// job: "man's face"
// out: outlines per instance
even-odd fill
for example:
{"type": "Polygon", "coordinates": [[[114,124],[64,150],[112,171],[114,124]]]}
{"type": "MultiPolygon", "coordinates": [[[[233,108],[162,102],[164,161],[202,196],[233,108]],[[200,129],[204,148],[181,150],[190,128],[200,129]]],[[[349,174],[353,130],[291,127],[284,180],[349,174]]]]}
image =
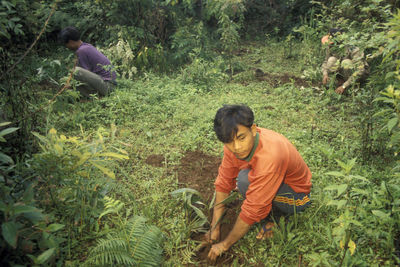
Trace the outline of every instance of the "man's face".
{"type": "Polygon", "coordinates": [[[254,124],[249,128],[245,126],[239,124],[238,126],[238,130],[236,134],[236,136],[234,136],[233,141],[229,143],[225,143],[226,147],[238,158],[241,159],[245,159],[250,153],[253,148],[256,134],[256,125],[254,124]]]}
{"type": "Polygon", "coordinates": [[[66,42],[65,44],[65,48],[66,46],[69,50],[73,50],[73,51],[77,50],[76,44],[77,43],[72,40],[68,40],[67,44],[66,42]]]}

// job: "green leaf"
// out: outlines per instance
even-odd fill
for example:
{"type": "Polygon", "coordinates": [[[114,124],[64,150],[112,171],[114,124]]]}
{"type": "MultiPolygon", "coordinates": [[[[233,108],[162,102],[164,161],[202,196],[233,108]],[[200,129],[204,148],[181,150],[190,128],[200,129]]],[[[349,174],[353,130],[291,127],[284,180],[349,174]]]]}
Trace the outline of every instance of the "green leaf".
{"type": "Polygon", "coordinates": [[[98,156],[111,157],[112,157],[120,159],[129,159],[129,157],[125,155],[120,154],[112,152],[105,152],[107,153],[102,153],[98,154],[98,156]]]}
{"type": "Polygon", "coordinates": [[[357,179],[363,181],[367,183],[370,183],[370,181],[364,177],[363,176],[355,175],[350,175],[351,178],[357,179]]]}
{"type": "Polygon", "coordinates": [[[17,245],[17,242],[18,236],[16,223],[11,221],[12,222],[6,222],[2,224],[2,234],[7,243],[15,249],[17,245]]]}
{"type": "Polygon", "coordinates": [[[96,163],[92,161],[90,161],[92,165],[96,167],[102,171],[102,172],[108,176],[113,179],[115,179],[115,175],[111,170],[96,163]]]}
{"type": "Polygon", "coordinates": [[[40,211],[36,211],[34,212],[30,212],[26,213],[25,212],[23,216],[29,220],[34,224],[36,224],[45,219],[45,217],[40,211]]]}
{"type": "Polygon", "coordinates": [[[339,185],[330,185],[328,186],[327,186],[323,189],[324,191],[327,190],[338,190],[339,185]]]}
{"type": "Polygon", "coordinates": [[[390,119],[387,124],[388,129],[389,133],[393,131],[392,130],[398,123],[398,117],[393,117],[395,118],[390,119]]]}
{"type": "Polygon", "coordinates": [[[353,188],[351,191],[355,193],[357,193],[361,195],[368,196],[369,194],[369,192],[368,191],[357,188],[353,188]]]}
{"type": "Polygon", "coordinates": [[[0,124],[0,128],[1,127],[11,124],[11,122],[1,122],[0,124]]]}
{"type": "Polygon", "coordinates": [[[345,192],[348,186],[347,184],[342,184],[338,186],[337,191],[338,189],[337,196],[338,197],[344,192],[345,192]]]}
{"type": "Polygon", "coordinates": [[[232,192],[229,196],[219,203],[217,203],[213,206],[216,206],[222,204],[224,205],[232,202],[237,199],[237,198],[239,195],[239,193],[237,192],[232,192]]]}
{"type": "Polygon", "coordinates": [[[331,175],[337,177],[344,177],[344,174],[340,172],[334,171],[329,172],[325,173],[328,175],[331,175]]]}
{"type": "Polygon", "coordinates": [[[380,218],[385,220],[389,219],[390,216],[388,216],[390,215],[379,210],[372,210],[372,213],[376,216],[380,218]]]}
{"type": "Polygon", "coordinates": [[[51,224],[44,230],[50,232],[54,232],[59,230],[65,227],[66,226],[62,224],[58,224],[54,223],[55,224],[51,224]]]}
{"type": "Polygon", "coordinates": [[[16,216],[17,214],[33,212],[37,211],[37,208],[35,207],[23,205],[14,205],[12,208],[12,210],[16,216]]]}
{"type": "Polygon", "coordinates": [[[47,250],[37,257],[36,262],[34,263],[39,264],[43,264],[50,259],[50,258],[55,252],[55,248],[51,248],[47,250]]]}
{"type": "Polygon", "coordinates": [[[13,132],[17,131],[19,128],[15,127],[9,127],[11,128],[7,128],[1,131],[0,132],[0,136],[2,137],[13,132]]]}
{"type": "Polygon", "coordinates": [[[0,153],[0,163],[13,164],[15,163],[13,161],[12,158],[5,154],[1,152],[0,153]]]}
{"type": "Polygon", "coordinates": [[[171,191],[171,195],[176,197],[177,196],[182,194],[185,193],[193,194],[199,196],[201,199],[202,197],[202,196],[197,190],[190,188],[181,188],[176,190],[172,192],[171,191]]]}
{"type": "Polygon", "coordinates": [[[347,204],[347,200],[342,200],[344,199],[340,200],[337,202],[337,208],[338,210],[342,208],[347,204]]]}

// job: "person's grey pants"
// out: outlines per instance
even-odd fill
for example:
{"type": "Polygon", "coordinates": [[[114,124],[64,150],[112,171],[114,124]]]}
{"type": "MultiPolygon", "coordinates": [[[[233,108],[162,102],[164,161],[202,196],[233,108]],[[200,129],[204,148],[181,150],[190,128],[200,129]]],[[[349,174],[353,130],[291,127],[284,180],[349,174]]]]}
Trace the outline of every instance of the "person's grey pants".
{"type": "MultiPolygon", "coordinates": [[[[272,203],[272,207],[285,214],[289,215],[303,211],[307,207],[311,204],[310,198],[310,194],[300,193],[295,192],[288,184],[282,183],[272,203]]],[[[237,179],[237,184],[239,191],[244,198],[246,198],[246,194],[248,187],[250,183],[248,179],[248,174],[251,169],[244,169],[239,172],[237,179]]]]}
{"type": "Polygon", "coordinates": [[[88,97],[92,94],[97,94],[100,96],[105,96],[107,95],[113,90],[114,84],[111,82],[104,81],[100,76],[83,68],[79,67],[76,67],[74,75],[74,78],[84,84],[78,86],[77,88],[83,96],[88,97]]]}

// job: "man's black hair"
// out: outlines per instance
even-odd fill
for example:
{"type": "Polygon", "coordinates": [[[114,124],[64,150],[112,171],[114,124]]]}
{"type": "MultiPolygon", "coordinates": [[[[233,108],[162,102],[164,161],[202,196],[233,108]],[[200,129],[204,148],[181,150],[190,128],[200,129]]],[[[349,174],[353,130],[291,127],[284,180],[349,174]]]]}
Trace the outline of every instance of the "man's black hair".
{"type": "Polygon", "coordinates": [[[244,105],[225,105],[218,110],[215,116],[214,121],[214,130],[219,140],[224,143],[231,143],[238,130],[238,125],[242,125],[249,128],[253,125],[254,121],[254,115],[252,110],[248,106],[244,105]]]}
{"type": "Polygon", "coordinates": [[[62,30],[61,31],[59,35],[59,40],[64,44],[68,43],[70,39],[71,40],[76,41],[80,40],[80,32],[74,27],[71,26],[67,27],[62,30]]]}
{"type": "Polygon", "coordinates": [[[334,35],[338,33],[342,33],[344,32],[343,29],[339,28],[331,28],[330,30],[329,28],[329,33],[332,37],[336,36],[334,35]]]}

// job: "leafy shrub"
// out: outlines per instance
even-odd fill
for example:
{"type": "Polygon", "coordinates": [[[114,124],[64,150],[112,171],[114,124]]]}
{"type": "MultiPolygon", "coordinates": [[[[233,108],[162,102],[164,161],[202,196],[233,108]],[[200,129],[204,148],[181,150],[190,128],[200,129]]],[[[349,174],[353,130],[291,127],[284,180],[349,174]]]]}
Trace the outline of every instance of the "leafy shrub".
{"type": "Polygon", "coordinates": [[[217,83],[227,79],[227,75],[222,72],[215,62],[210,62],[200,58],[195,58],[191,64],[186,67],[182,69],[181,75],[183,83],[190,83],[196,86],[199,91],[206,92],[210,92],[213,86],[217,83]]]}
{"type": "MultiPolygon", "coordinates": [[[[50,215],[44,213],[39,209],[35,199],[35,193],[34,189],[37,184],[36,182],[31,182],[32,178],[31,172],[28,177],[22,175],[11,157],[4,153],[0,146],[0,223],[1,227],[0,246],[2,249],[0,253],[0,265],[5,266],[12,264],[25,264],[29,262],[34,265],[39,265],[49,263],[55,263],[54,257],[60,249],[60,245],[64,240],[55,235],[56,232],[64,228],[64,224],[49,223],[54,220],[50,215]]],[[[6,142],[5,136],[19,129],[11,126],[0,131],[0,142],[6,142]]],[[[0,123],[1,128],[10,123],[0,123]]]]}
{"type": "Polygon", "coordinates": [[[135,56],[134,53],[134,49],[131,48],[130,44],[123,39],[121,31],[118,34],[118,39],[117,43],[111,45],[107,48],[101,50],[110,60],[115,68],[122,78],[132,79],[135,74],[137,73],[137,69],[134,65],[135,56]]]}
{"type": "Polygon", "coordinates": [[[108,151],[103,135],[104,133],[114,139],[116,128],[110,133],[100,129],[97,133],[97,139],[88,143],[87,140],[82,140],[77,137],[67,137],[63,135],[58,135],[56,129],[51,129],[46,137],[34,132],[34,134],[40,141],[41,152],[34,155],[33,168],[37,173],[39,177],[39,185],[42,192],[41,197],[42,202],[49,210],[55,209],[56,213],[72,226],[75,232],[80,234],[84,231],[98,227],[95,220],[100,215],[101,202],[102,198],[108,191],[112,190],[115,173],[107,166],[111,165],[113,159],[128,159],[127,153],[120,149],[118,153],[108,151]]]}

